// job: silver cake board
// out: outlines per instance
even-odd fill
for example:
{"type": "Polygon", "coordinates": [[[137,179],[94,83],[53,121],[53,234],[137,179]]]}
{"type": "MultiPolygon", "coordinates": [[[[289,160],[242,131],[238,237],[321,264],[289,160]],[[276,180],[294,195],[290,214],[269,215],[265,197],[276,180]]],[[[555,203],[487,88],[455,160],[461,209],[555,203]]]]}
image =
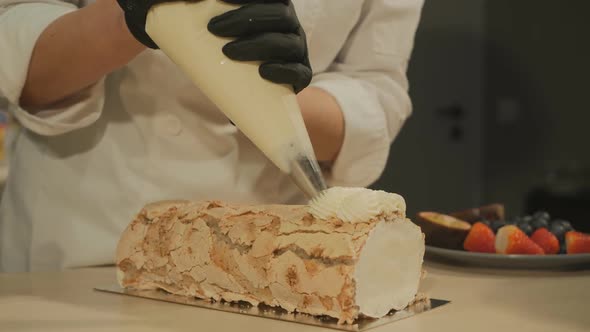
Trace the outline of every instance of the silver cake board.
{"type": "Polygon", "coordinates": [[[434,299],[428,299],[419,302],[401,311],[392,311],[385,317],[378,319],[372,319],[362,318],[356,321],[355,324],[337,324],[337,319],[325,316],[318,317],[299,313],[289,313],[283,309],[264,305],[257,306],[253,306],[245,302],[234,303],[224,302],[213,302],[196,298],[182,296],[171,294],[161,290],[142,290],[124,289],[117,285],[109,285],[105,286],[93,288],[97,291],[161,301],[198,307],[202,308],[271,319],[308,325],[344,331],[352,331],[356,332],[365,331],[426,312],[449,303],[450,301],[434,299]]]}

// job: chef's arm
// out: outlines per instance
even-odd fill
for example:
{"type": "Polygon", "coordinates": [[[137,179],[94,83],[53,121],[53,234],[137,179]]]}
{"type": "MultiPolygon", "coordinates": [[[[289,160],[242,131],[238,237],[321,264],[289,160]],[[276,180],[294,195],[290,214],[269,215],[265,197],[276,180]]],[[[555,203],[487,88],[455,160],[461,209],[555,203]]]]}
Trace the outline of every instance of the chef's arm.
{"type": "Polygon", "coordinates": [[[103,76],[127,63],[142,51],[145,47],[135,40],[126,27],[122,11],[115,0],[97,0],[95,3],[62,16],[53,22],[45,29],[36,42],[31,58],[25,83],[20,98],[20,103],[22,107],[32,113],[41,110],[70,96],[98,82],[103,76]]]}
{"type": "Polygon", "coordinates": [[[317,72],[307,92],[310,96],[301,95],[300,100],[308,129],[319,159],[326,156],[322,154],[329,151],[328,156],[334,158],[326,178],[331,186],[368,186],[378,179],[383,171],[387,162],[391,144],[413,109],[408,92],[409,86],[406,75],[406,71],[423,2],[422,0],[393,1],[385,0],[365,0],[359,20],[336,58],[325,72],[317,72]]]}
{"type": "Polygon", "coordinates": [[[317,159],[322,162],[332,162],[336,159],[341,148],[344,138],[344,120],[342,111],[338,103],[335,98],[324,90],[312,87],[308,87],[298,94],[298,99],[306,125],[317,159]]]}

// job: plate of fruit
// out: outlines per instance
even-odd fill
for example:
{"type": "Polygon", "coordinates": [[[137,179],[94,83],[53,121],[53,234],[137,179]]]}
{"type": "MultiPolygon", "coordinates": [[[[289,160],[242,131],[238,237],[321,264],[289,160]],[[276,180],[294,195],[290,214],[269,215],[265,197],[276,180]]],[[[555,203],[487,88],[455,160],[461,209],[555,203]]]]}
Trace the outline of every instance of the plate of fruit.
{"type": "Polygon", "coordinates": [[[493,204],[482,207],[448,214],[433,212],[420,212],[415,219],[426,235],[427,257],[463,264],[497,268],[534,269],[557,269],[590,268],[590,235],[576,231],[568,221],[552,217],[547,212],[539,211],[529,215],[506,218],[503,204],[493,204]]]}

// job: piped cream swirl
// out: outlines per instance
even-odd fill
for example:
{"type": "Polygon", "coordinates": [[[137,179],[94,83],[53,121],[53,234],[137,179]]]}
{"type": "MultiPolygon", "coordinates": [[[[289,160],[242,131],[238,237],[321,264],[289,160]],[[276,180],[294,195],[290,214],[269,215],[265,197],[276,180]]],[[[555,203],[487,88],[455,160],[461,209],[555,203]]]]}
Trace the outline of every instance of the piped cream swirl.
{"type": "Polygon", "coordinates": [[[325,220],[332,218],[337,218],[350,223],[365,222],[381,215],[397,214],[401,216],[405,216],[406,204],[402,196],[397,194],[363,188],[333,187],[323,192],[309,203],[309,212],[316,218],[325,220]]]}

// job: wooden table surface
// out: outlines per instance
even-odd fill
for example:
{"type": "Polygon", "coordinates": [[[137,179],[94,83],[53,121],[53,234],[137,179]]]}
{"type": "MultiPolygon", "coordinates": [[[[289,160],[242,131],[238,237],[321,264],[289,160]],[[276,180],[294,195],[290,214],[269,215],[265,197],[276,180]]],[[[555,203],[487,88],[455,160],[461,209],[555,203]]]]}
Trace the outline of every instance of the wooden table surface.
{"type": "MultiPolygon", "coordinates": [[[[93,291],[93,287],[115,282],[115,269],[110,267],[48,273],[0,274],[0,332],[39,331],[99,331],[103,332],[200,331],[277,331],[284,332],[299,331],[330,331],[320,328],[204,309],[93,291]]],[[[428,274],[421,290],[432,297],[451,300],[452,304],[372,330],[376,332],[395,331],[477,331],[481,332],[514,331],[523,332],[590,331],[590,271],[560,272],[504,271],[455,267],[430,262],[426,264],[428,274]]]]}

